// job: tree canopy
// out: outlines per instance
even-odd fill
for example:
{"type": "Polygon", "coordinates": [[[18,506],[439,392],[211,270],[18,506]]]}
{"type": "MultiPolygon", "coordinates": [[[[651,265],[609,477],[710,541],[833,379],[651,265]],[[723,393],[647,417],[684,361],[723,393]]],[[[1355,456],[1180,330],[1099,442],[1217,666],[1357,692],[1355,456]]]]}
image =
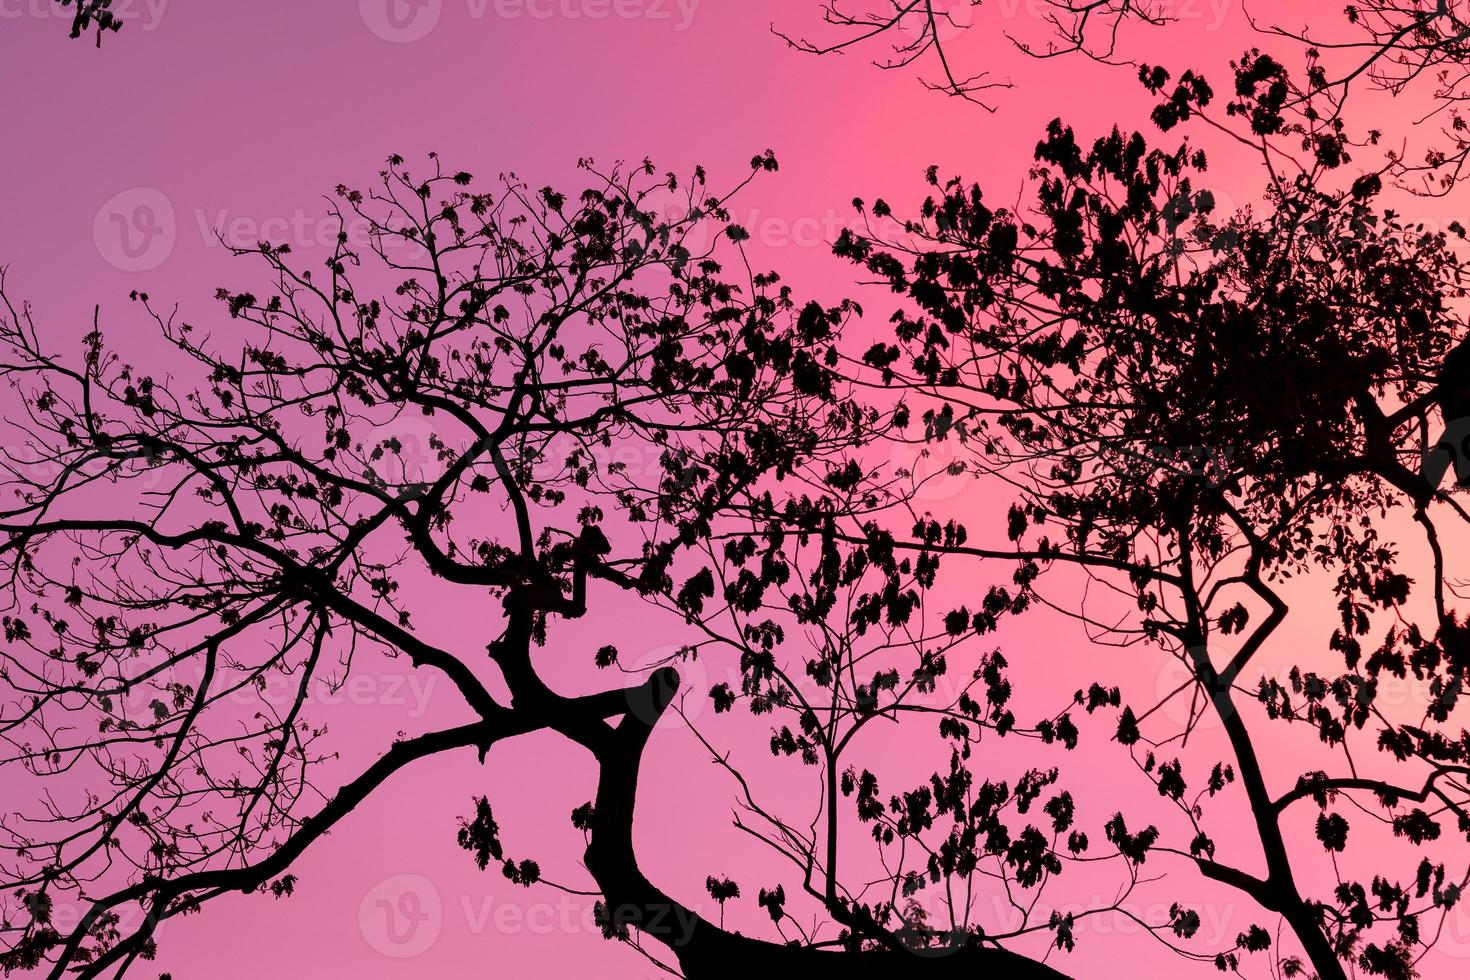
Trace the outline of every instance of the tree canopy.
{"type": "MultiPolygon", "coordinates": [[[[729,202],[778,163],[766,150],[734,188],[713,190],[706,173],[581,161],[585,185],[568,192],[392,156],[370,189],[336,188],[333,217],[346,230],[314,265],[279,243],[235,250],[265,274],[222,290],[208,324],[134,293],[155,345],[119,345],[103,311],[78,350],[58,350],[37,314],[0,279],[0,370],[18,397],[1,469],[5,646],[0,649],[0,766],[26,789],[0,825],[0,969],[114,976],[157,955],[159,925],[233,891],[293,895],[296,859],[404,768],[441,753],[515,752],[523,736],[548,731],[581,748],[596,767],[595,792],[567,818],[586,843],[580,855],[527,854],[495,814],[501,786],[473,787],[444,844],[517,886],[596,893],[603,936],[693,979],[833,970],[848,975],[1062,977],[1091,916],[1131,916],[1129,896],[1167,894],[1168,915],[1136,924],[1200,970],[1281,976],[1414,978],[1470,885],[1470,732],[1462,724],[1470,629],[1460,554],[1470,518],[1470,357],[1460,225],[1431,229],[1396,212],[1396,193],[1448,194],[1463,164],[1461,12],[1452,4],[1354,7],[1342,41],[1272,28],[1300,57],[1243,51],[1219,93],[1201,72],[1127,64],[1154,104],[1149,132],[1060,118],[1043,131],[1020,198],[932,167],[913,208],[865,199],[832,251],[857,276],[852,298],[810,297],[757,264],[729,202]],[[771,868],[701,870],[704,894],[675,895],[644,866],[634,845],[640,788],[659,778],[644,753],[672,715],[706,752],[734,800],[734,830],[765,848],[771,868]],[[346,777],[307,692],[379,658],[443,679],[458,697],[346,777]],[[1358,76],[1397,94],[1421,83],[1452,121],[1422,160],[1380,150],[1382,133],[1355,128],[1344,107],[1358,76]],[[1068,617],[1097,652],[1025,688],[1006,641],[1048,612],[1068,617]],[[659,662],[625,663],[615,641],[585,648],[568,624],[638,609],[671,640],[659,662]],[[1219,199],[1206,135],[1259,156],[1262,193],[1246,206],[1219,199]],[[1239,896],[1252,920],[1230,937],[1200,931],[1205,887],[1239,896]],[[1123,656],[1180,666],[1171,690],[1147,691],[1120,679],[1123,656]],[[476,619],[446,645],[424,620],[440,594],[476,619]],[[762,936],[725,928],[730,903],[755,904],[770,920],[762,936]],[[1100,810],[1090,765],[1138,793],[1100,810]],[[1284,780],[1273,756],[1288,744],[1313,766],[1284,780]],[[793,773],[811,780],[817,802],[768,789],[793,773]],[[53,919],[61,899],[88,909],[74,928],[53,919]],[[964,488],[946,501],[925,492],[936,480],[964,488]]],[[[968,25],[963,6],[918,0],[860,13],[825,4],[837,41],[786,40],[818,55],[899,39],[884,67],[937,64],[930,87],[983,105],[1006,82],[960,70],[946,45],[968,25]]],[[[1162,4],[1043,0],[1045,40],[1010,38],[1025,54],[1117,61],[1119,31],[1171,22],[1162,4]]],[[[120,27],[106,0],[77,2],[72,35],[120,27]]]]}

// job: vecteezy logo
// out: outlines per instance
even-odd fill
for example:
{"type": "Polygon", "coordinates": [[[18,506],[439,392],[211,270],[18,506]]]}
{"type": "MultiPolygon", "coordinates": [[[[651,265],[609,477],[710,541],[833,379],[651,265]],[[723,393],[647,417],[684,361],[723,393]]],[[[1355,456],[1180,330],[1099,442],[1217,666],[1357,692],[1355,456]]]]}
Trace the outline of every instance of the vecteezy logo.
{"type": "Polygon", "coordinates": [[[1461,896],[1450,910],[1425,915],[1423,920],[1426,924],[1426,935],[1438,938],[1433,940],[1430,955],[1460,961],[1470,958],[1470,901],[1461,896]],[[1437,928],[1432,924],[1437,917],[1439,921],[1437,928]]]}
{"type": "Polygon", "coordinates": [[[359,0],[360,13],[364,22],[373,33],[384,40],[396,43],[407,43],[423,39],[437,26],[443,10],[443,0],[359,0]]]}
{"type": "Polygon", "coordinates": [[[1166,734],[1172,736],[1186,730],[1195,731],[1214,729],[1221,724],[1220,717],[1204,685],[1187,659],[1172,655],[1166,656],[1156,680],[1155,701],[1149,706],[1158,705],[1156,712],[1176,727],[1166,734]]]}
{"type": "MultiPolygon", "coordinates": [[[[641,656],[629,657],[622,665],[630,677],[649,676],[654,670],[672,667],[679,674],[679,687],[674,704],[655,719],[644,717],[643,722],[653,721],[655,730],[664,730],[682,726],[695,720],[711,702],[709,694],[714,679],[710,676],[707,663],[693,647],[679,645],[663,645],[649,650],[641,656]]],[[[726,671],[723,679],[738,691],[740,685],[740,674],[735,670],[726,671]]]]}
{"type": "Polygon", "coordinates": [[[115,195],[100,208],[95,217],[93,229],[94,241],[101,256],[114,267],[129,273],[150,271],[160,266],[171,254],[176,243],[177,229],[173,205],[164,194],[153,188],[133,188],[115,195]]]}
{"type": "Polygon", "coordinates": [[[1455,418],[1447,421],[1445,430],[1434,444],[1428,448],[1421,461],[1421,475],[1432,488],[1438,489],[1448,473],[1453,470],[1456,482],[1462,486],[1470,485],[1470,418],[1455,418]]]}
{"type": "Polygon", "coordinates": [[[359,908],[359,925],[364,938],[373,949],[386,956],[400,959],[418,956],[432,947],[437,940],[442,927],[442,904],[438,890],[429,880],[420,875],[406,874],[392,877],[379,883],[364,896],[359,908]]]}
{"type": "Polygon", "coordinates": [[[919,4],[901,17],[898,24],[901,30],[917,41],[931,36],[941,44],[962,34],[974,24],[977,0],[931,0],[926,4],[919,4]]]}
{"type": "Polygon", "coordinates": [[[898,493],[924,503],[933,503],[950,500],[968,488],[973,488],[976,477],[961,454],[967,452],[954,435],[918,443],[894,439],[890,473],[898,483],[898,493]]]}

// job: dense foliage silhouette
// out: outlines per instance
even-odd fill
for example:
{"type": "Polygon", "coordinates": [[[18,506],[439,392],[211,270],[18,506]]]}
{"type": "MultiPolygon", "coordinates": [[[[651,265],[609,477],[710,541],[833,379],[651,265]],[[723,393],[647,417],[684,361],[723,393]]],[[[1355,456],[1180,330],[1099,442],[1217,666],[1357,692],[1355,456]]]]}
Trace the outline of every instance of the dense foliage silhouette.
{"type": "MultiPolygon", "coordinates": [[[[240,250],[268,270],[264,283],[220,292],[222,328],[199,327],[134,296],[183,370],[108,345],[103,315],[79,352],[60,351],[4,285],[3,372],[25,398],[5,472],[4,766],[25,772],[40,808],[5,819],[3,968],[99,977],[153,958],[158,925],[232,891],[293,893],[293,861],[404,767],[441,752],[479,752],[546,730],[585,748],[599,771],[595,796],[572,813],[605,935],[693,978],[833,970],[849,976],[1061,976],[1086,917],[1130,914],[1127,899],[1161,873],[1176,901],[1140,931],[1207,969],[1287,976],[1412,978],[1470,883],[1470,737],[1456,717],[1470,664],[1470,622],[1454,564],[1470,515],[1470,378],[1460,226],[1426,230],[1384,203],[1393,189],[1447,193],[1466,157],[1459,124],[1423,159],[1362,160],[1380,136],[1351,130],[1342,105],[1358,76],[1402,92],[1425,76],[1453,115],[1464,31],[1455,4],[1365,5],[1349,21],[1355,67],[1336,73],[1308,48],[1302,73],[1255,49],[1241,55],[1223,96],[1198,73],[1129,66],[1157,100],[1156,135],[1055,121],[1041,137],[1021,206],[934,167],[911,218],[884,200],[854,202],[864,223],[834,247],[895,309],[883,328],[854,301],[814,302],[751,262],[726,194],[647,164],[598,170],[573,195],[392,159],[371,191],[337,188],[338,219],[368,228],[313,270],[278,244],[240,250]],[[783,860],[788,878],[756,881],[711,868],[703,895],[672,896],[645,872],[633,839],[646,747],[669,715],[680,716],[732,782],[739,828],[783,860]],[[383,654],[451,683],[460,703],[337,786],[315,778],[331,752],[306,693],[311,682],[383,654]],[[1044,715],[1022,699],[993,633],[1043,606],[1075,616],[1095,641],[1180,665],[1183,679],[1168,692],[1125,690],[1100,656],[1093,676],[1055,678],[1044,715]],[[639,603],[691,635],[658,664],[625,665],[614,644],[578,653],[560,640],[567,622],[639,603]],[[1264,190],[1250,207],[1219,201],[1194,126],[1204,123],[1260,153],[1264,190]],[[428,582],[491,606],[490,638],[450,647],[426,639],[413,600],[428,582]],[[1100,820],[1089,817],[1072,752],[1102,741],[1142,798],[1100,820]],[[754,726],[773,764],[809,770],[820,804],[765,796],[724,741],[754,726]],[[1236,891],[1260,918],[1223,943],[1200,934],[1199,882],[1236,891]],[[1321,765],[1281,786],[1266,762],[1278,739],[1309,743],[1321,765]],[[898,785],[874,772],[897,729],[929,774],[898,785]],[[569,658],[627,681],[574,697],[559,692],[569,658]],[[1326,608],[1332,628],[1283,666],[1283,636],[1326,608]],[[753,902],[770,915],[769,936],[725,929],[730,902],[753,902]],[[995,518],[927,495],[936,480],[1005,505],[995,518]],[[1069,881],[1102,870],[1115,876],[1108,900],[1068,895],[1069,881]],[[50,911],[62,897],[89,909],[76,928],[57,927],[50,911]],[[281,676],[300,692],[281,706],[249,698],[281,676]],[[82,804],[63,808],[44,786],[95,783],[82,804]],[[1001,891],[1020,915],[1000,922],[972,897],[1001,891]],[[692,667],[729,679],[689,690],[692,667]]],[[[958,9],[920,0],[870,14],[823,8],[835,42],[788,41],[816,54],[899,38],[887,68],[936,61],[935,89],[976,102],[1004,82],[958,70],[946,51],[958,9]]],[[[1047,2],[1051,42],[1014,39],[1027,53],[1115,59],[1117,33],[1134,20],[1166,28],[1168,11],[1133,2],[1047,2]]],[[[496,821],[494,790],[475,799],[446,844],[517,885],[560,888],[496,821]]],[[[106,0],[77,3],[73,34],[117,29],[106,0]]]]}

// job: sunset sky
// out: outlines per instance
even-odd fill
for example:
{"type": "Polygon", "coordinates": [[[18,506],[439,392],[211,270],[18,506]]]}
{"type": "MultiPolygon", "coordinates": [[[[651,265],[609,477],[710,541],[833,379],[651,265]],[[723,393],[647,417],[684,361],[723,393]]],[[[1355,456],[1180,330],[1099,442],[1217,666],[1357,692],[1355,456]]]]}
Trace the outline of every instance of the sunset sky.
{"type": "MultiPolygon", "coordinates": [[[[1060,116],[1088,140],[1116,125],[1149,130],[1150,99],[1127,64],[1025,58],[1002,35],[1045,37],[1029,0],[990,0],[949,45],[972,71],[986,68],[1015,87],[986,93],[995,111],[923,89],[933,65],[883,72],[870,64],[882,45],[821,59],[789,49],[773,31],[824,37],[815,0],[117,0],[125,27],[100,45],[65,39],[67,22],[48,0],[0,0],[0,153],[0,258],[11,294],[28,299],[50,345],[71,351],[97,318],[108,339],[141,364],[167,355],[128,296],[134,289],[223,337],[232,329],[213,298],[217,287],[261,283],[261,272],[220,245],[271,239],[310,254],[334,236],[326,200],[338,184],[369,185],[391,152],[416,160],[429,151],[484,180],[512,171],[534,186],[579,187],[576,160],[654,161],[661,171],[705,166],[715,187],[743,180],[753,154],[774,149],[781,169],[761,176],[735,203],[735,220],[750,230],[753,261],[779,270],[804,298],[860,297],[868,314],[854,329],[882,331],[896,299],[853,281],[852,268],[830,256],[830,241],[855,219],[852,199],[884,197],[905,211],[923,199],[928,166],[981,182],[998,205],[1017,201],[1045,123],[1060,116]]],[[[496,748],[483,768],[469,752],[428,761],[400,774],[298,862],[294,897],[231,896],[164,927],[159,959],[135,974],[180,980],[657,977],[657,969],[631,950],[604,941],[591,919],[593,897],[512,885],[493,870],[481,874],[453,838],[475,795],[490,795],[511,853],[536,858],[550,880],[589,890],[569,812],[591,795],[593,767],[581,751],[544,732],[496,748]]],[[[750,894],[726,910],[727,925],[763,934],[770,924],[753,893],[787,872],[729,824],[736,788],[676,718],[658,729],[645,768],[638,842],[649,876],[708,917],[720,914],[702,886],[708,874],[741,877],[750,894]]],[[[1148,697],[1182,682],[1177,666],[1154,651],[1101,648],[1070,618],[1039,609],[998,636],[1034,715],[1097,678],[1148,697]],[[1063,679],[1044,693],[1026,685],[1063,679]]],[[[437,727],[456,694],[396,662],[377,662],[314,704],[342,761],[322,771],[348,777],[402,733],[437,727]]],[[[1174,26],[1129,28],[1119,56],[1219,77],[1247,45],[1264,44],[1249,20],[1340,18],[1340,1],[1241,5],[1243,0],[1173,0],[1174,26]]],[[[1078,951],[1048,961],[1080,978],[1215,977],[1213,966],[1185,963],[1120,915],[1078,926],[1078,951]]],[[[626,668],[654,662],[681,642],[679,627],[613,596],[600,615],[560,628],[557,641],[579,651],[561,679],[569,693],[606,683],[583,668],[597,645],[617,643],[626,668]]],[[[1129,901],[1140,918],[1159,923],[1180,897],[1202,909],[1203,931],[1228,946],[1249,923],[1275,924],[1236,893],[1212,888],[1184,861],[1158,860],[1143,871],[1169,877],[1129,901]]],[[[1073,763],[1082,816],[1096,830],[1113,811],[1153,791],[1099,723],[1073,763]]],[[[443,644],[482,652],[487,615],[462,594],[423,584],[418,622],[443,644]]],[[[766,772],[770,793],[811,794],[815,789],[769,761],[760,728],[690,704],[700,730],[766,772]]],[[[1324,653],[1334,601],[1306,580],[1288,588],[1301,607],[1261,666],[1275,670],[1306,648],[1324,653]]],[[[1204,131],[1213,154],[1211,187],[1225,204],[1248,205],[1264,183],[1257,161],[1204,131]]],[[[1470,913],[1461,908],[1420,970],[1427,980],[1470,976],[1470,913]]],[[[939,481],[934,510],[972,519],[1001,510],[965,483],[939,481]]],[[[1117,876],[1082,873],[1043,900],[1079,905],[1110,900],[1117,876]]],[[[898,737],[866,749],[897,772],[945,765],[940,755],[913,760],[898,737]]],[[[1267,759],[1272,778],[1289,787],[1310,757],[1285,741],[1267,759]]],[[[1468,213],[1465,194],[1404,204],[1431,223],[1468,213]]],[[[685,672],[695,693],[739,672],[711,663],[685,672]]],[[[1411,113],[1365,96],[1361,110],[1400,127],[1411,113]]],[[[1206,724],[1195,745],[1207,756],[1216,733],[1206,724]]],[[[958,596],[974,583],[960,575],[944,585],[958,596]]],[[[1066,598],[1065,575],[1049,586],[1066,598]]]]}

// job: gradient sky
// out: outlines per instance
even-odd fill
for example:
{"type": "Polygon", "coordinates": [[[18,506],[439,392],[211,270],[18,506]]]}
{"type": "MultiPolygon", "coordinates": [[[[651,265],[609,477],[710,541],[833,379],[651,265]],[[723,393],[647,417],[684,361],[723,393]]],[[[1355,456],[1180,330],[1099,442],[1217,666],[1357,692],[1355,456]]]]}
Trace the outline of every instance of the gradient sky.
{"type": "MultiPolygon", "coordinates": [[[[992,112],[924,91],[909,73],[875,71],[862,52],[819,60],[787,49],[769,28],[816,32],[815,1],[779,0],[427,0],[390,18],[389,0],[118,0],[127,26],[101,46],[70,41],[49,0],[0,0],[0,130],[5,146],[0,190],[0,264],[8,264],[10,289],[33,302],[45,338],[62,348],[90,329],[95,304],[109,338],[145,356],[152,338],[125,298],[139,288],[201,323],[215,317],[214,288],[258,281],[214,239],[217,233],[246,244],[262,236],[306,248],[333,230],[320,220],[336,183],[369,184],[387,154],[437,151],[449,166],[487,178],[511,170],[535,184],[573,185],[577,158],[653,160],[676,172],[705,164],[714,184],[741,179],[752,154],[773,147],[782,170],[759,181],[734,209],[760,255],[808,295],[830,300],[851,292],[848,270],[829,257],[827,244],[851,217],[851,198],[885,196],[899,206],[922,198],[922,171],[932,163],[983,182],[1001,202],[1015,197],[1043,124],[1061,114],[1086,136],[1112,125],[1145,126],[1148,103],[1130,71],[1075,59],[1041,62],[1021,57],[995,34],[1040,32],[1027,0],[997,0],[976,16],[982,28],[952,40],[952,51],[1017,82],[992,112]]],[[[452,838],[472,795],[490,793],[513,854],[535,857],[555,881],[585,883],[567,814],[590,795],[590,770],[579,754],[552,736],[533,736],[496,751],[484,769],[469,755],[431,761],[401,774],[299,863],[295,898],[230,897],[164,929],[159,968],[180,979],[650,977],[657,972],[634,953],[603,941],[591,923],[591,899],[516,888],[495,873],[479,874],[452,838]],[[565,781],[539,778],[556,766],[576,774],[565,781]]],[[[667,727],[651,749],[640,846],[654,879],[698,907],[705,875],[746,872],[767,860],[728,829],[731,792],[686,733],[667,727]]],[[[396,730],[426,727],[440,691],[388,664],[320,705],[348,762],[372,756],[396,730]]],[[[1177,26],[1137,36],[1137,53],[1168,66],[1217,69],[1253,40],[1240,0],[1176,0],[1177,26]]],[[[1072,623],[1038,614],[1004,640],[1019,673],[1123,676],[1150,691],[1179,681],[1150,660],[1097,667],[1112,652],[1092,648],[1072,623]]],[[[1207,977],[1214,969],[1182,963],[1121,919],[1081,927],[1079,952],[1058,967],[1102,980],[1160,973],[1207,977]]],[[[1237,895],[1214,893],[1176,863],[1173,882],[1137,910],[1157,922],[1174,896],[1201,902],[1206,931],[1226,942],[1258,916],[1237,895]]],[[[626,663],[651,662],[679,639],[611,617],[560,632],[568,643],[620,642],[626,663]]],[[[1092,777],[1085,818],[1093,825],[1150,788],[1113,749],[1092,777]]],[[[1423,966],[1429,980],[1452,980],[1470,973],[1470,917],[1423,966]]],[[[425,593],[434,635],[461,642],[477,616],[454,599],[425,593]]],[[[1249,202],[1261,181],[1255,169],[1230,166],[1227,151],[1211,179],[1224,202],[1249,202]]],[[[1080,902],[1106,895],[1107,882],[1063,881],[1055,895],[1080,902]]],[[[728,911],[731,924],[757,930],[765,913],[749,901],[728,911]]],[[[1280,645],[1322,641],[1318,622],[1294,623],[1280,645]]],[[[1302,763],[1286,751],[1270,761],[1279,780],[1290,780],[1302,763]]],[[[1340,3],[1300,3],[1301,18],[1339,10],[1340,3]]],[[[1426,208],[1426,219],[1447,222],[1457,200],[1426,208]]],[[[940,504],[971,508],[956,486],[940,504]]],[[[869,310],[876,323],[892,312],[883,302],[869,310]]]]}

